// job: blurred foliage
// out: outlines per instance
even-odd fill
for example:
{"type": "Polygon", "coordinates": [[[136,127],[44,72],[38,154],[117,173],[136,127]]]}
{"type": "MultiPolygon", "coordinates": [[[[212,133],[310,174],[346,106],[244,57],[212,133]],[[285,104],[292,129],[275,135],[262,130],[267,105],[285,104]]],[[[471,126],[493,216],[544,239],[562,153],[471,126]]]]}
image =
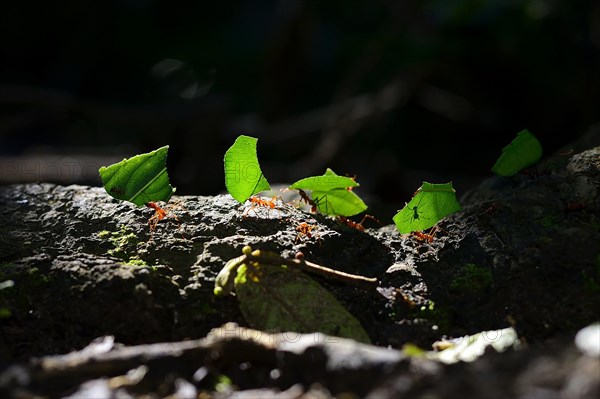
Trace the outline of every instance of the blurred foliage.
{"type": "Polygon", "coordinates": [[[410,189],[422,181],[454,181],[458,192],[488,173],[499,150],[521,129],[534,131],[549,154],[597,122],[600,105],[600,5],[581,0],[419,0],[393,1],[323,0],[286,0],[209,2],[144,0],[102,1],[67,0],[57,3],[6,2],[1,6],[0,21],[3,35],[0,85],[13,89],[0,91],[0,127],[4,154],[21,154],[45,143],[55,150],[91,151],[139,153],[170,143],[174,185],[184,194],[212,194],[223,190],[221,160],[232,139],[243,132],[258,137],[266,149],[261,157],[265,171],[274,181],[291,182],[329,167],[361,178],[363,189],[389,201],[407,201],[410,189]],[[344,104],[363,95],[373,95],[361,103],[344,104]],[[406,188],[390,186],[392,181],[403,181],[406,188]],[[331,110],[332,103],[347,106],[331,110]]]}

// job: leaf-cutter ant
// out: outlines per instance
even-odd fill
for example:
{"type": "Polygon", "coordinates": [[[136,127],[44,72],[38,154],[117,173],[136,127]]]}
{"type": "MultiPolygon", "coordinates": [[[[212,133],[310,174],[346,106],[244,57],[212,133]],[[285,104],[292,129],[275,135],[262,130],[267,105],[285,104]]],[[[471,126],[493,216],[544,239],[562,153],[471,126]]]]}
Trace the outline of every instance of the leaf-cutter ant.
{"type": "Polygon", "coordinates": [[[275,195],[270,199],[266,200],[258,196],[253,196],[249,198],[251,206],[241,215],[245,217],[251,211],[249,210],[254,210],[254,213],[257,214],[255,208],[260,207],[264,207],[270,209],[275,209],[277,206],[277,200],[284,202],[280,196],[275,195]]]}
{"type": "Polygon", "coordinates": [[[420,241],[425,241],[431,244],[434,240],[437,230],[434,226],[429,232],[430,233],[426,233],[419,231],[415,231],[410,234],[416,238],[420,241]]]}
{"type": "Polygon", "coordinates": [[[298,192],[301,198],[301,201],[304,201],[306,204],[311,206],[311,213],[317,213],[317,203],[310,198],[306,192],[298,188],[298,192]]]}
{"type": "MultiPolygon", "coordinates": [[[[352,181],[356,182],[357,175],[356,174],[353,176],[352,177],[347,174],[346,173],[346,177],[350,178],[352,181]]],[[[346,188],[347,191],[352,191],[354,187],[351,186],[346,188]]]]}
{"type": "MultiPolygon", "coordinates": [[[[152,238],[156,229],[158,222],[166,218],[173,218],[178,222],[180,231],[181,227],[181,223],[178,217],[173,211],[173,209],[178,208],[182,208],[182,206],[177,204],[173,204],[165,206],[165,208],[160,207],[157,202],[151,202],[145,203],[145,206],[155,211],[155,213],[149,218],[148,222],[150,229],[151,234],[151,238],[152,238]]],[[[184,238],[183,235],[182,233],[182,238],[184,238]]]]}
{"type": "Polygon", "coordinates": [[[437,226],[433,226],[427,233],[420,231],[414,231],[410,234],[415,238],[420,241],[425,241],[431,244],[434,240],[438,231],[441,230],[445,232],[446,231],[437,226]]]}
{"type": "MultiPolygon", "coordinates": [[[[317,229],[318,227],[305,222],[301,222],[296,226],[296,230],[298,233],[294,241],[294,243],[295,243],[299,242],[300,238],[304,236],[308,238],[309,239],[313,237],[313,235],[312,231],[317,229]]],[[[315,236],[319,241],[320,239],[321,238],[315,236]]]]}
{"type": "Polygon", "coordinates": [[[352,220],[343,216],[338,216],[337,219],[340,222],[350,227],[364,232],[365,228],[364,229],[363,223],[368,219],[372,220],[376,222],[381,225],[383,224],[378,220],[378,219],[371,215],[366,214],[363,218],[359,223],[355,222],[352,220]]]}

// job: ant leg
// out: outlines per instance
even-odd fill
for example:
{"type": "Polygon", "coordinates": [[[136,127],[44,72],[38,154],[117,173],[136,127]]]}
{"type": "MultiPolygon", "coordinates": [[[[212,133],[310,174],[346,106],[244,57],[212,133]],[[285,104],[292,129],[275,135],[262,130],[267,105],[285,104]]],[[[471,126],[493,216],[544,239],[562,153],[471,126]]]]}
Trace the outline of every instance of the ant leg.
{"type": "Polygon", "coordinates": [[[149,226],[150,230],[150,237],[149,241],[152,241],[154,237],[154,236],[158,221],[158,215],[156,212],[148,221],[149,226]]]}
{"type": "Polygon", "coordinates": [[[327,195],[324,195],[312,200],[313,201],[312,208],[313,213],[317,213],[318,210],[320,212],[319,208],[324,201],[325,212],[323,213],[328,214],[333,214],[334,210],[332,208],[330,213],[329,208],[329,203],[327,199],[327,195]]]}
{"type": "Polygon", "coordinates": [[[368,219],[372,220],[380,225],[383,225],[381,221],[378,220],[378,219],[371,215],[367,214],[365,214],[362,219],[360,223],[357,224],[363,225],[364,222],[368,219]]]}
{"type": "Polygon", "coordinates": [[[182,228],[182,224],[177,215],[173,213],[172,213],[170,217],[176,220],[178,224],[178,230],[183,240],[185,238],[183,234],[182,228]]]}
{"type": "Polygon", "coordinates": [[[428,233],[431,237],[432,239],[436,237],[435,236],[438,230],[437,226],[433,226],[428,232],[428,233]]]}

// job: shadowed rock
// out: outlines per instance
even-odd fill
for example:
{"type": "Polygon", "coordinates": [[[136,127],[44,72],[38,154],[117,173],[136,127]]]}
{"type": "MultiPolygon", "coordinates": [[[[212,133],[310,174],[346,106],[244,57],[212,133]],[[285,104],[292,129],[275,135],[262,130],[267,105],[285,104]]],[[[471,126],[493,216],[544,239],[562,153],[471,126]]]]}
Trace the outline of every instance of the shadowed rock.
{"type": "MultiPolygon", "coordinates": [[[[523,342],[538,342],[561,336],[566,343],[577,330],[597,320],[600,303],[600,151],[597,128],[569,150],[546,159],[536,167],[509,178],[492,177],[460,198],[464,209],[440,221],[437,237],[431,244],[397,232],[393,225],[361,232],[336,221],[285,205],[270,209],[239,204],[226,194],[212,197],[175,196],[177,219],[164,219],[152,235],[147,223],[153,211],[113,200],[102,188],[40,184],[15,185],[0,187],[0,283],[11,281],[0,289],[0,362],[14,365],[0,375],[5,387],[14,388],[21,372],[30,379],[38,360],[27,363],[29,357],[69,352],[85,346],[98,336],[113,336],[119,344],[134,345],[204,338],[212,329],[232,320],[246,326],[235,297],[217,298],[212,294],[214,279],[227,260],[239,256],[244,244],[292,257],[301,250],[307,260],[345,272],[379,278],[379,287],[372,291],[312,276],[335,296],[363,326],[376,346],[400,348],[407,342],[426,348],[443,336],[454,337],[513,326],[523,342]],[[299,235],[296,225],[307,221],[317,226],[311,237],[299,235]]],[[[293,389],[299,383],[304,393],[315,382],[334,395],[347,389],[360,396],[372,392],[420,392],[420,385],[397,386],[407,370],[391,367],[394,380],[375,379],[371,385],[336,385],[342,374],[305,378],[299,370],[312,364],[302,360],[297,371],[287,373],[283,385],[250,372],[248,384],[235,380],[236,385],[245,389],[293,389]]],[[[435,377],[418,379],[426,385],[458,369],[472,377],[477,374],[478,362],[447,369],[434,363],[423,366],[435,377]]],[[[120,368],[94,372],[87,389],[105,389],[108,382],[96,382],[105,372],[114,377],[145,363],[137,360],[120,368]]],[[[182,376],[179,389],[201,386],[187,375],[207,366],[203,357],[182,376]]],[[[565,345],[546,351],[560,364],[572,364],[565,345]]],[[[208,374],[236,375],[232,368],[219,366],[208,374]]],[[[160,365],[164,369],[182,366],[175,360],[160,365]]],[[[60,396],[76,386],[60,385],[60,396]]],[[[52,374],[43,374],[42,381],[52,385],[52,374]]],[[[496,370],[496,360],[481,364],[496,370]]],[[[233,368],[256,360],[233,362],[233,368]]],[[[325,363],[331,354],[317,354],[325,363]]],[[[511,373],[510,383],[522,383],[511,373]]],[[[264,370],[280,369],[269,363],[264,370]]],[[[364,366],[353,379],[372,366],[364,366]]],[[[83,378],[76,385],[84,390],[83,378]]]]}

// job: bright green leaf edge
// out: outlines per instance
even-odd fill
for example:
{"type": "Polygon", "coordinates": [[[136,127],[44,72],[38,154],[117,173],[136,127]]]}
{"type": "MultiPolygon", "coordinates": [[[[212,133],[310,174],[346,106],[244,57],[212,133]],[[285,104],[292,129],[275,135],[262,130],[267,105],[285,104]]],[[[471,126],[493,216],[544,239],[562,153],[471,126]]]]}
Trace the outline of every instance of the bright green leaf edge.
{"type": "Polygon", "coordinates": [[[515,174],[521,170],[538,162],[542,156],[542,146],[538,139],[526,129],[518,133],[517,137],[513,141],[503,148],[502,153],[492,168],[492,172],[501,176],[509,177],[515,174]]]}
{"type": "Polygon", "coordinates": [[[461,209],[451,182],[442,184],[436,184],[424,182],[413,197],[393,218],[394,223],[401,234],[407,234],[412,232],[425,230],[432,227],[436,224],[443,218],[461,209]]]}
{"type": "Polygon", "coordinates": [[[101,167],[99,171],[104,187],[108,194],[117,199],[131,202],[139,207],[151,201],[168,201],[171,197],[175,190],[170,184],[166,167],[166,159],[169,147],[168,145],[151,152],[137,155],[128,159],[126,158],[118,163],[101,167]]]}
{"type": "Polygon", "coordinates": [[[226,189],[232,197],[241,203],[245,202],[250,196],[263,191],[270,190],[270,186],[263,174],[258,161],[257,152],[257,143],[258,139],[250,136],[240,135],[226,152],[224,158],[225,180],[226,189]]]}
{"type": "Polygon", "coordinates": [[[349,187],[358,187],[359,185],[356,181],[349,177],[345,176],[340,176],[328,168],[324,175],[320,176],[313,176],[301,179],[292,184],[289,188],[294,189],[325,191],[337,189],[345,189],[349,187]]]}

